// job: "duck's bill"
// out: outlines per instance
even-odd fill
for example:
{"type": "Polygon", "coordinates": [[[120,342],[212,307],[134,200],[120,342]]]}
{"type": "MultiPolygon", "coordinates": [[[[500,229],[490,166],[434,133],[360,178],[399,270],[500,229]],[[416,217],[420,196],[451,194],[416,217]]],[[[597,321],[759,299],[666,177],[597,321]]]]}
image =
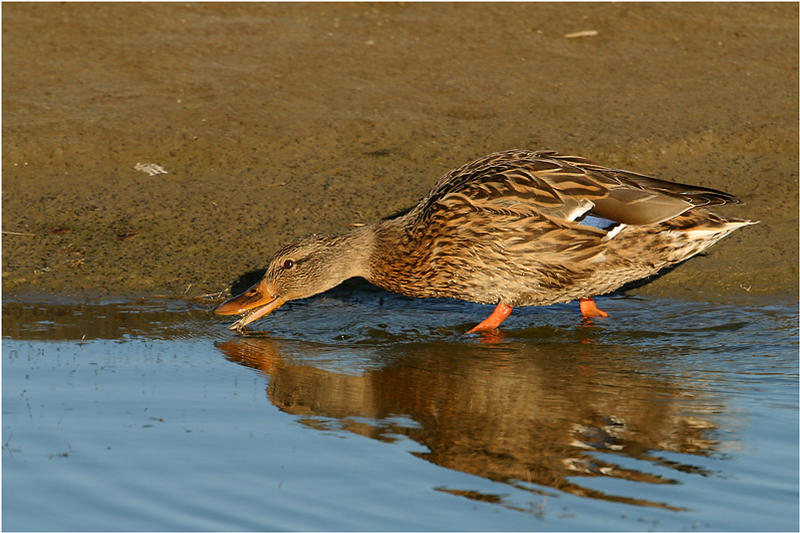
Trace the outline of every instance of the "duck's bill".
{"type": "Polygon", "coordinates": [[[222,315],[245,314],[240,318],[227,329],[234,330],[240,330],[249,324],[269,314],[278,308],[287,301],[283,298],[273,296],[266,283],[262,281],[252,287],[240,295],[230,299],[224,302],[214,310],[215,314],[222,315]]]}
{"type": "Polygon", "coordinates": [[[229,330],[235,331],[240,330],[249,324],[269,314],[284,304],[285,300],[281,298],[277,298],[264,305],[250,310],[235,322],[228,327],[229,330]]]}

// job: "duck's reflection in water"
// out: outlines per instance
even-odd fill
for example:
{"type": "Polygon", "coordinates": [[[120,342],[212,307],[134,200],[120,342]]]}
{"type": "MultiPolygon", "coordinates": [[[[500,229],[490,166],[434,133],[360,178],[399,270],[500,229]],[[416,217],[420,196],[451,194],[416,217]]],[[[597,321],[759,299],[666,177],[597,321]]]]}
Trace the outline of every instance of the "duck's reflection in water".
{"type": "MultiPolygon", "coordinates": [[[[707,455],[716,449],[715,426],[702,415],[720,410],[696,397],[697,392],[681,389],[679,381],[660,378],[654,361],[626,349],[579,344],[569,348],[563,343],[489,347],[447,342],[382,346],[350,346],[350,366],[341,370],[330,364],[330,347],[265,338],[237,338],[217,346],[229,360],[260,370],[269,377],[267,396],[275,406],[322,430],[335,427],[387,442],[402,434],[427,448],[427,452],[414,454],[433,463],[540,494],[545,486],[579,496],[677,510],[682,508],[641,497],[612,494],[580,485],[580,477],[601,476],[651,484],[675,484],[675,471],[708,475],[702,468],[664,458],[660,452],[707,455]]],[[[439,488],[463,496],[512,506],[499,495],[439,488]]]]}

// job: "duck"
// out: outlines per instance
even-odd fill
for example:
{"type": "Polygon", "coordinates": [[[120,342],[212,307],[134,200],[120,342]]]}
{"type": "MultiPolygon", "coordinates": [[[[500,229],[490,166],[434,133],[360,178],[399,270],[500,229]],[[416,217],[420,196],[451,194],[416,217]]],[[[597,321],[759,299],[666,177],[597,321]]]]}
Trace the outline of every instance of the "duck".
{"type": "Polygon", "coordinates": [[[609,316],[595,304],[593,297],[606,294],[694,257],[739,228],[757,222],[719,216],[706,208],[741,203],[734,195],[710,188],[667,181],[630,171],[606,167],[583,158],[551,151],[512,150],[494,153],[462,165],[441,177],[426,196],[403,214],[336,234],[312,234],[287,243],[275,252],[268,263],[263,278],[242,293],[223,302],[213,311],[218,315],[243,315],[228,329],[241,332],[245,326],[272,313],[288,301],[307,298],[326,291],[351,278],[360,277],[388,291],[416,298],[448,298],[496,306],[489,316],[466,333],[495,331],[517,306],[541,306],[578,300],[582,317],[596,318],[609,316]]]}

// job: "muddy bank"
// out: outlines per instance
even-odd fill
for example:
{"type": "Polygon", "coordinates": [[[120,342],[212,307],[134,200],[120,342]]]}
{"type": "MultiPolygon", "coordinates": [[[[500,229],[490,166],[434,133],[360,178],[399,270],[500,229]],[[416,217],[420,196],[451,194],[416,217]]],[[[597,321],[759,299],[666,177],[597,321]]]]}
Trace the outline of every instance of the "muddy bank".
{"type": "Polygon", "coordinates": [[[797,295],[798,8],[796,4],[456,4],[207,4],[3,4],[2,247],[4,294],[196,296],[225,289],[241,274],[261,267],[280,242],[307,232],[337,232],[413,205],[441,174],[473,158],[507,148],[554,149],[660,177],[728,190],[747,204],[723,208],[725,214],[762,220],[639,291],[646,294],[708,298],[723,295],[797,295]],[[151,175],[133,168],[139,163],[159,163],[169,173],[151,175]],[[566,38],[566,33],[595,29],[597,36],[566,38]]]}

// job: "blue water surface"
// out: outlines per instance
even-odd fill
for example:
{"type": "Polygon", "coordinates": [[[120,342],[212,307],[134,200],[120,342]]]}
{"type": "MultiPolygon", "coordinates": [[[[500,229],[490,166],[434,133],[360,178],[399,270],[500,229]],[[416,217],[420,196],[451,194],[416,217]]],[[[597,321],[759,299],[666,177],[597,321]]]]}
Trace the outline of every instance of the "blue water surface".
{"type": "Polygon", "coordinates": [[[462,335],[492,309],[458,302],[409,299],[358,288],[290,304],[259,323],[254,334],[242,338],[225,329],[230,320],[213,316],[203,304],[146,301],[60,304],[6,301],[3,311],[2,526],[12,530],[798,530],[798,314],[795,304],[719,304],[618,297],[597,299],[610,318],[583,322],[573,304],[515,310],[498,335],[462,335]]]}

